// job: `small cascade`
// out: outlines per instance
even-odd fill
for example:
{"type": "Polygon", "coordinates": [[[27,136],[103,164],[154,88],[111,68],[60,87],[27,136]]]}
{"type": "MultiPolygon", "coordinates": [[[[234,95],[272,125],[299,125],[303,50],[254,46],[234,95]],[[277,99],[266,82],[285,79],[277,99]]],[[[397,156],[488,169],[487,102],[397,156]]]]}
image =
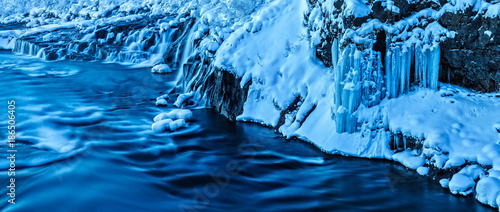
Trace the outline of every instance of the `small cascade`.
{"type": "Polygon", "coordinates": [[[45,48],[41,48],[41,47],[35,44],[31,43],[27,41],[19,40],[20,39],[16,40],[13,50],[13,52],[39,57],[45,59],[46,54],[45,52],[45,48]]]}
{"type": "MultiPolygon", "coordinates": [[[[197,30],[198,26],[198,22],[194,22],[196,23],[191,28],[188,34],[186,39],[185,39],[182,52],[179,52],[180,48],[177,51],[176,56],[177,54],[175,61],[176,61],[179,60],[179,69],[180,71],[178,77],[182,77],[182,85],[183,92],[187,92],[186,85],[186,73],[187,73],[186,69],[190,67],[186,66],[188,65],[189,58],[193,56],[194,51],[195,33],[197,30]],[[180,60],[179,59],[177,55],[181,55],[180,60]]],[[[177,81],[181,80],[181,79],[177,79],[177,81]]],[[[181,46],[183,45],[178,45],[181,46]]]]}
{"type": "Polygon", "coordinates": [[[353,44],[347,46],[340,55],[338,52],[338,41],[335,39],[332,51],[332,57],[334,61],[338,60],[334,69],[335,81],[334,101],[335,107],[336,130],[340,133],[347,132],[352,133],[357,131],[358,124],[355,112],[361,104],[371,106],[379,103],[383,96],[381,91],[383,90],[383,77],[380,53],[372,51],[361,51],[353,44]]]}
{"type": "Polygon", "coordinates": [[[385,61],[386,79],[386,85],[389,97],[395,98],[405,93],[409,90],[411,76],[413,75],[415,81],[421,87],[437,89],[439,72],[440,50],[439,46],[419,45],[409,45],[411,46],[391,44],[387,49],[385,61]],[[412,65],[414,68],[414,73],[412,73],[412,65]]]}
{"type": "Polygon", "coordinates": [[[147,63],[147,65],[153,65],[162,62],[164,53],[168,50],[173,41],[175,32],[177,31],[177,28],[171,28],[171,29],[164,31],[160,34],[157,33],[150,29],[142,29],[133,33],[127,37],[124,43],[124,47],[120,50],[112,51],[108,55],[104,55],[100,58],[105,58],[105,62],[116,62],[137,64],[142,63],[147,63]]]}

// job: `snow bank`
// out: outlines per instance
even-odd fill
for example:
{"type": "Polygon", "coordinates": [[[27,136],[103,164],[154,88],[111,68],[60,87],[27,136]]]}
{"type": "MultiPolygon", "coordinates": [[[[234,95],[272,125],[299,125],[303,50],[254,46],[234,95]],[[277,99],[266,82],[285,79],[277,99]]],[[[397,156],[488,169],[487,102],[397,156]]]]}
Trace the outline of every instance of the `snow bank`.
{"type": "Polygon", "coordinates": [[[418,168],[424,165],[425,163],[425,158],[415,153],[409,151],[405,151],[403,152],[394,154],[393,157],[394,160],[399,162],[408,168],[416,170],[418,168]]]}
{"type": "Polygon", "coordinates": [[[11,30],[7,31],[0,31],[0,49],[13,49],[16,39],[20,36],[21,32],[20,30],[11,30]]]}

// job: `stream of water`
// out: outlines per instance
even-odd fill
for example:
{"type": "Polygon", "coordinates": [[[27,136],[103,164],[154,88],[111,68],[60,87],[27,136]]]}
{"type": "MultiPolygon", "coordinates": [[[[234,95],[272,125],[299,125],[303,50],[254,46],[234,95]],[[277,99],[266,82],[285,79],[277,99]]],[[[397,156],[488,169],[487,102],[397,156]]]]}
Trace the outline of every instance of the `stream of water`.
{"type": "Polygon", "coordinates": [[[0,119],[2,128],[0,150],[0,211],[190,211],[388,211],[495,211],[480,204],[472,197],[456,197],[433,182],[392,162],[327,155],[306,142],[282,139],[270,129],[253,124],[232,122],[209,109],[193,109],[196,120],[185,129],[172,133],[155,133],[150,129],[154,115],[174,109],[169,107],[155,107],[155,98],[174,86],[176,75],[153,75],[149,69],[94,62],[55,61],[51,62],[0,50],[0,99],[5,109],[0,109],[0,119]],[[10,178],[7,174],[9,163],[7,149],[7,109],[9,100],[16,100],[16,131],[17,135],[16,172],[16,205],[8,204],[7,186],[10,178]]]}

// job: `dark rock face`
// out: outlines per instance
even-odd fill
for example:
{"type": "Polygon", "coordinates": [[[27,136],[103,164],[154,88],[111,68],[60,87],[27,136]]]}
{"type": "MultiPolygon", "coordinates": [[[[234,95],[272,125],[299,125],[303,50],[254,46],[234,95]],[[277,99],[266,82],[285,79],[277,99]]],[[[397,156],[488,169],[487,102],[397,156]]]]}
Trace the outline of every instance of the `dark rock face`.
{"type": "Polygon", "coordinates": [[[235,120],[237,116],[243,113],[243,106],[246,101],[248,93],[248,89],[251,83],[251,81],[242,88],[240,86],[241,79],[233,74],[223,70],[217,69],[211,74],[206,83],[214,86],[211,91],[208,91],[210,105],[215,108],[216,111],[222,114],[227,117],[231,120],[235,120]]]}
{"type": "MultiPolygon", "coordinates": [[[[455,37],[446,39],[440,46],[441,50],[440,73],[439,81],[461,86],[483,92],[491,92],[500,91],[500,17],[493,18],[485,17],[473,10],[473,5],[465,10],[455,13],[446,12],[437,20],[441,26],[457,33],[455,37]]],[[[323,36],[320,44],[316,46],[316,56],[328,67],[332,67],[331,47],[334,39],[351,29],[355,30],[371,19],[376,19],[383,23],[391,24],[411,16],[417,12],[428,8],[439,10],[450,1],[442,0],[438,3],[430,0],[418,1],[394,0],[394,5],[400,9],[398,13],[386,10],[384,1],[376,0],[370,0],[366,2],[372,11],[365,17],[354,18],[353,16],[339,18],[343,11],[344,0],[338,0],[333,2],[335,10],[331,13],[322,10],[322,15],[325,21],[322,31],[323,36]]],[[[377,30],[373,33],[376,41],[372,50],[379,51],[384,57],[387,44],[387,34],[382,30],[377,30]]],[[[322,7],[324,0],[309,0],[310,8],[322,7]]],[[[314,31],[310,25],[309,30],[314,31]]]]}
{"type": "Polygon", "coordinates": [[[242,78],[235,75],[225,70],[215,67],[211,63],[211,58],[206,57],[205,53],[200,53],[190,58],[187,64],[184,65],[184,81],[192,83],[186,83],[188,88],[193,91],[197,91],[207,98],[208,104],[218,112],[230,119],[230,120],[235,121],[237,116],[243,114],[243,107],[248,95],[249,86],[253,83],[251,80],[242,87],[240,86],[242,78]]]}
{"type": "Polygon", "coordinates": [[[488,92],[500,91],[500,36],[500,18],[486,18],[479,16],[469,8],[466,11],[458,13],[445,13],[439,21],[444,26],[450,30],[455,31],[456,35],[454,39],[447,39],[442,45],[441,70],[444,74],[441,74],[440,81],[458,85],[479,91],[488,92]]]}

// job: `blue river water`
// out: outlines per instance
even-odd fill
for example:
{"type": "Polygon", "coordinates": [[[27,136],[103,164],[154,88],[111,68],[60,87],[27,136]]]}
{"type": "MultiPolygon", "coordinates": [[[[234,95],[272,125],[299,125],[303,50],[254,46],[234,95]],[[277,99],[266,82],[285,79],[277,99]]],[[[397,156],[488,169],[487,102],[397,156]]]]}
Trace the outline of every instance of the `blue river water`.
{"type": "Polygon", "coordinates": [[[0,51],[0,99],[5,109],[0,109],[0,121],[3,130],[0,137],[0,207],[2,211],[176,211],[496,211],[478,203],[472,196],[462,197],[453,196],[436,182],[420,176],[393,162],[326,155],[307,143],[294,140],[284,140],[270,129],[253,124],[231,122],[209,109],[193,109],[196,120],[185,129],[172,133],[154,133],[150,128],[154,115],[174,109],[170,107],[155,107],[155,98],[173,87],[175,75],[154,75],[148,69],[116,64],[66,61],[49,62],[36,58],[15,54],[9,51],[0,51]],[[16,100],[16,205],[8,203],[8,181],[7,110],[9,100],[16,100]]]}

